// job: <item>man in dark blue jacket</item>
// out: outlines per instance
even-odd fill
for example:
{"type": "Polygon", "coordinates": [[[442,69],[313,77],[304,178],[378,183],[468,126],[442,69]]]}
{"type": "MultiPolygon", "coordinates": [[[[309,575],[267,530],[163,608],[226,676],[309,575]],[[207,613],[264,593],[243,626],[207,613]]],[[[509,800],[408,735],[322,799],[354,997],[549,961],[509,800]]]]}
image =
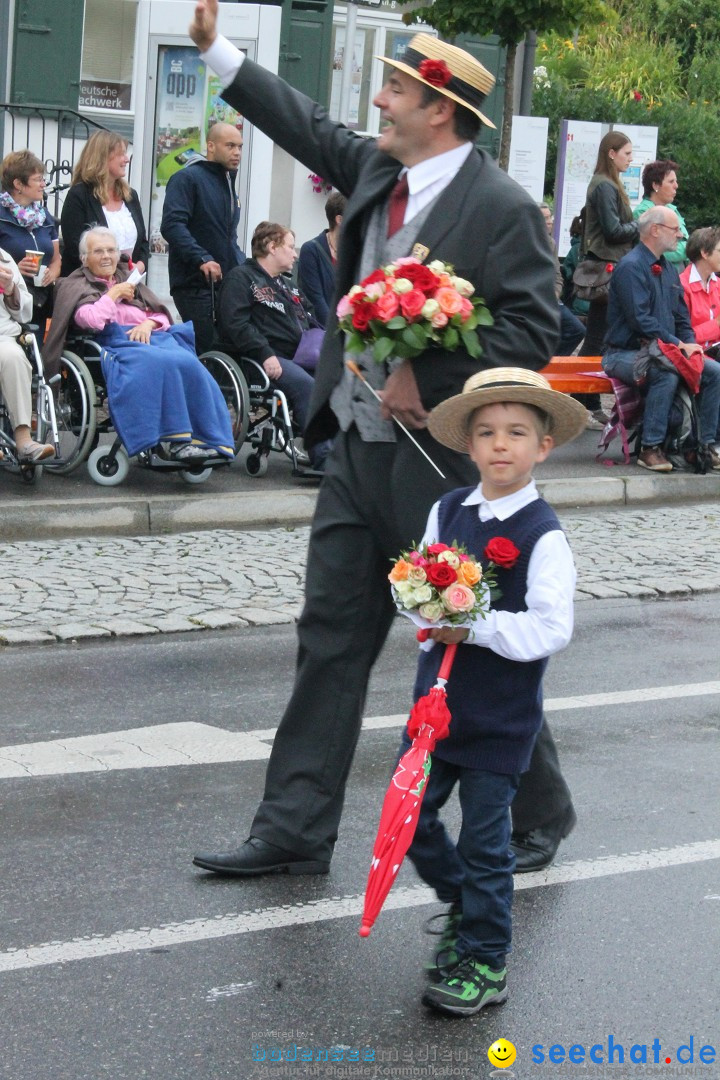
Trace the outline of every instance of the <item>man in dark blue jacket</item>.
{"type": "Polygon", "coordinates": [[[230,124],[218,123],[211,127],[207,136],[207,160],[198,159],[171,177],[167,185],[161,227],[162,234],[169,246],[169,277],[171,294],[183,321],[193,321],[198,354],[211,347],[214,335],[210,286],[211,281],[217,282],[235,266],[246,261],[237,241],[240,207],[235,187],[243,141],[241,133],[230,124]]]}

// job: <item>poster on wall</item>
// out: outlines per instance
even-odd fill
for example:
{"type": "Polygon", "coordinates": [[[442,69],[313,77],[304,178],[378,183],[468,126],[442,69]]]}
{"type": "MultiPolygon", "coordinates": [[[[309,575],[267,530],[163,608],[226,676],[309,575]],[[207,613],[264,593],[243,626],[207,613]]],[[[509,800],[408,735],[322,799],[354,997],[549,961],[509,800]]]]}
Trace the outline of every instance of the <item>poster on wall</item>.
{"type": "MultiPolygon", "coordinates": [[[[352,73],[347,126],[353,128],[359,127],[360,110],[366,31],[357,28],[353,44],[352,73]]],[[[332,118],[339,119],[343,71],[345,60],[345,27],[337,26],[335,30],[335,36],[332,68],[331,93],[329,111],[332,118]]]]}
{"type": "Polygon", "coordinates": [[[508,169],[508,174],[527,191],[536,203],[543,202],[548,126],[548,117],[513,116],[508,169]]]}
{"type": "Polygon", "coordinates": [[[152,181],[153,185],[148,230],[152,257],[148,271],[148,284],[161,296],[168,296],[167,271],[167,245],[160,231],[166,187],[171,175],[206,157],[206,132],[216,122],[229,123],[242,132],[244,118],[221,99],[221,83],[206,66],[193,46],[161,46],[158,50],[152,181]]]}
{"type": "Polygon", "coordinates": [[[633,149],[632,161],[627,171],[620,176],[633,209],[643,200],[643,189],[641,180],[642,172],[646,164],[657,159],[657,127],[629,125],[612,125],[613,129],[621,130],[630,139],[633,149]]]}

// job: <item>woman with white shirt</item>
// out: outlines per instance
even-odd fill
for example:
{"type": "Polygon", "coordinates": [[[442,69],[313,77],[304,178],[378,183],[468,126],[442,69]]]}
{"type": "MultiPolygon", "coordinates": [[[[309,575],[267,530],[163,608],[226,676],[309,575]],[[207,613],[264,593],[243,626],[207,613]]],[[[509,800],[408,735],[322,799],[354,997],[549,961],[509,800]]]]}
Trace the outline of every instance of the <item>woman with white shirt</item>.
{"type": "Polygon", "coordinates": [[[107,226],[116,238],[120,254],[129,258],[141,273],[146,269],[149,253],[148,239],[137,192],[128,185],[125,174],[129,160],[126,141],[118,134],[103,130],[91,135],[79,158],[73,174],[73,182],[64,201],[61,217],[61,229],[63,242],[62,265],[62,276],[66,277],[82,265],[78,248],[81,235],[88,229],[96,225],[107,226]]]}

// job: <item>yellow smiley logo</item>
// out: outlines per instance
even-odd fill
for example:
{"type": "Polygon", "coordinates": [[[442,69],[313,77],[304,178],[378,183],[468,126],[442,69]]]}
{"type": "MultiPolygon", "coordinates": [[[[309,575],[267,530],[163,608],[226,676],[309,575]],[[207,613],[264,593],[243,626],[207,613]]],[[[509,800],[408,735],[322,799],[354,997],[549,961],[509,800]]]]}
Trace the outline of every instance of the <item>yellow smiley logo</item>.
{"type": "Polygon", "coordinates": [[[498,1068],[507,1068],[513,1064],[516,1058],[516,1049],[514,1045],[506,1039],[500,1038],[493,1043],[488,1050],[488,1058],[491,1064],[498,1068]]]}

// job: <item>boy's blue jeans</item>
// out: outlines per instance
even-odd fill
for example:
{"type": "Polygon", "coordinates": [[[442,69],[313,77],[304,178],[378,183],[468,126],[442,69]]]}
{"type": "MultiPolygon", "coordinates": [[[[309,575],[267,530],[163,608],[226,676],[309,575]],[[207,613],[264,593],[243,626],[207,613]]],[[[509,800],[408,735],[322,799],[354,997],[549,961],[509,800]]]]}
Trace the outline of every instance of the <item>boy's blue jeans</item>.
{"type": "Polygon", "coordinates": [[[415,836],[408,855],[421,878],[434,889],[442,902],[461,904],[462,912],[457,949],[460,954],[467,954],[496,970],[503,968],[511,945],[511,918],[514,858],[510,850],[511,827],[509,809],[520,780],[520,774],[506,775],[451,764],[434,756],[415,836]],[[447,801],[457,782],[463,821],[457,843],[453,843],[439,818],[439,812],[447,801]]]}

